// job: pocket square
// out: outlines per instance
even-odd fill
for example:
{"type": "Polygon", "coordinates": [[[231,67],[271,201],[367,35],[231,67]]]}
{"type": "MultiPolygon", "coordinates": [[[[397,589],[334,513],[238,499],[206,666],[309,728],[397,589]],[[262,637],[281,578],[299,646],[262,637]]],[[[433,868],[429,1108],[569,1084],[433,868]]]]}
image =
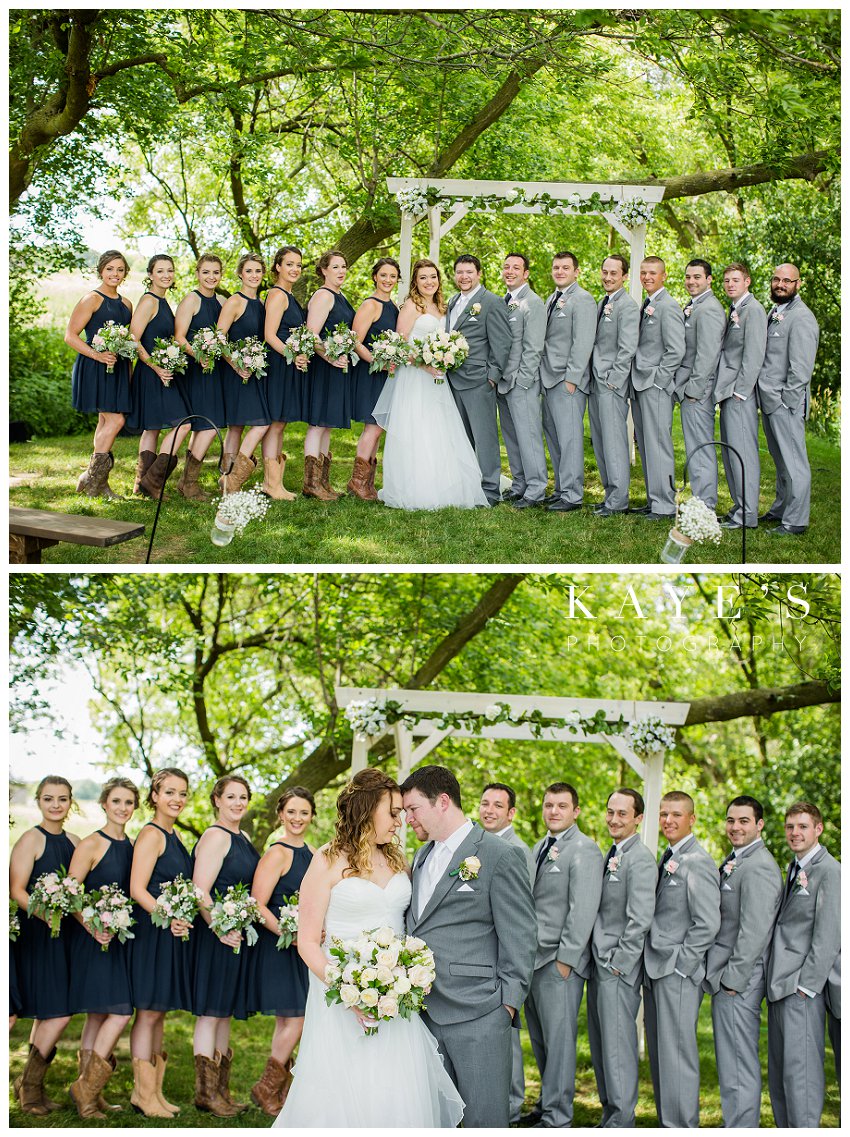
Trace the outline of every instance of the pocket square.
{"type": "Polygon", "coordinates": [[[477,322],[477,317],[473,316],[471,316],[468,322],[477,322]]]}
{"type": "Polygon", "coordinates": [[[675,880],[671,875],[668,879],[668,887],[676,887],[680,886],[681,881],[675,880]]]}
{"type": "Polygon", "coordinates": [[[549,868],[548,872],[551,873],[560,873],[561,870],[556,866],[558,865],[553,865],[553,866],[549,868]]]}
{"type": "Polygon", "coordinates": [[[732,887],[728,884],[724,883],[721,888],[722,891],[733,891],[732,887]]]}
{"type": "Polygon", "coordinates": [[[455,891],[460,892],[476,892],[468,883],[464,883],[455,891]]]}

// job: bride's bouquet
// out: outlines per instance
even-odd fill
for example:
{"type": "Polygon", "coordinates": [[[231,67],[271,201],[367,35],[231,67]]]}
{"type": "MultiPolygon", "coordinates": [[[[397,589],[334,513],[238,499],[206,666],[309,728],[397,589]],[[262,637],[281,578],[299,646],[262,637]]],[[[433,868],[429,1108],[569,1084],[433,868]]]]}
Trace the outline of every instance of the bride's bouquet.
{"type": "MultiPolygon", "coordinates": [[[[192,924],[204,899],[203,891],[190,879],[185,878],[182,874],[178,874],[174,879],[163,883],[150,916],[152,923],[159,928],[169,928],[173,919],[192,924]]],[[[187,931],[184,938],[188,938],[189,932],[187,931]]]]}
{"type": "Polygon", "coordinates": [[[196,361],[205,375],[213,372],[216,363],[226,352],[228,345],[226,333],[217,327],[207,326],[197,330],[190,343],[191,349],[196,361]]]}
{"type": "MultiPolygon", "coordinates": [[[[86,894],[81,913],[84,923],[98,931],[114,935],[121,944],[135,938],[129,927],[136,923],[132,915],[132,901],[117,884],[107,884],[86,894]]],[[[108,951],[110,943],[101,944],[102,952],[108,951]]]]}
{"type": "MultiPolygon", "coordinates": [[[[154,345],[148,361],[150,366],[155,366],[172,373],[181,373],[185,371],[188,363],[188,356],[183,348],[174,338],[166,339],[157,336],[154,341],[154,345]]],[[[170,381],[163,380],[165,387],[170,386],[170,381]]]]}
{"type": "Polygon", "coordinates": [[[293,331],[284,342],[283,349],[284,356],[289,363],[294,363],[298,356],[305,356],[308,360],[314,356],[316,349],[321,343],[321,338],[305,324],[300,326],[293,331]]]}
{"type": "MultiPolygon", "coordinates": [[[[121,325],[111,320],[106,322],[92,338],[90,346],[98,353],[113,353],[122,358],[132,359],[136,358],[136,341],[127,325],[121,325]]],[[[106,365],[107,374],[114,373],[114,365],[106,365]]]]}
{"type": "Polygon", "coordinates": [[[39,876],[29,893],[28,914],[42,917],[50,926],[51,939],[59,936],[61,920],[63,916],[78,912],[82,909],[85,892],[82,883],[75,878],[67,875],[67,870],[63,868],[57,871],[46,873],[39,876]]]}
{"type": "Polygon", "coordinates": [[[299,894],[297,890],[290,898],[284,898],[285,902],[280,910],[278,922],[280,929],[280,935],[276,942],[277,950],[289,948],[297,937],[299,912],[298,907],[299,894]]]}
{"type": "MultiPolygon", "coordinates": [[[[229,887],[223,896],[216,890],[215,900],[210,911],[211,916],[210,925],[213,932],[219,937],[235,930],[244,933],[248,946],[252,946],[258,941],[258,933],[252,924],[257,923],[264,924],[266,919],[260,914],[258,902],[249,893],[248,888],[243,882],[229,887]]],[[[240,954],[241,942],[233,950],[234,954],[240,954]]]]}
{"type": "Polygon", "coordinates": [[[355,350],[358,340],[353,330],[341,321],[329,335],[322,345],[327,358],[332,361],[346,360],[344,370],[347,370],[348,358],[355,365],[359,358],[355,350]]]}
{"type": "MultiPolygon", "coordinates": [[[[441,372],[459,368],[469,356],[469,343],[460,332],[437,329],[421,340],[414,340],[415,365],[423,367],[430,366],[441,372]]],[[[440,384],[444,382],[444,377],[435,377],[435,383],[440,384]]]]}
{"type": "Polygon", "coordinates": [[[393,377],[399,365],[407,363],[410,356],[410,346],[404,336],[393,330],[386,330],[373,340],[370,346],[374,361],[369,366],[369,374],[385,371],[389,377],[393,377]]]}
{"type": "Polygon", "coordinates": [[[226,357],[237,371],[246,371],[250,374],[242,382],[247,383],[251,377],[261,378],[265,374],[267,362],[265,343],[256,337],[246,337],[248,338],[231,342],[224,353],[226,357]]]}
{"type": "Polygon", "coordinates": [[[363,933],[357,940],[344,941],[333,936],[330,951],[332,961],[327,965],[325,978],[328,988],[324,996],[328,1005],[340,1003],[347,1008],[357,1008],[377,1024],[365,1030],[367,1035],[377,1034],[379,1023],[400,1017],[407,1019],[424,1008],[424,998],[430,991],[435,978],[434,956],[423,940],[412,936],[399,936],[388,926],[363,933]]]}

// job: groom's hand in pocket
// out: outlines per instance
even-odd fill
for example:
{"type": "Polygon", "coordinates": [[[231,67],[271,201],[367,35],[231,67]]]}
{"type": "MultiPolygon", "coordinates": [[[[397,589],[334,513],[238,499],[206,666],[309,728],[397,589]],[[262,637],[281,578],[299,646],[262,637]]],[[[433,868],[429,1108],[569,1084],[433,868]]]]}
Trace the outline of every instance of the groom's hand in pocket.
{"type": "Polygon", "coordinates": [[[509,1014],[512,1022],[516,1013],[516,1009],[507,1004],[503,1004],[506,1010],[509,1014]]]}
{"type": "Polygon", "coordinates": [[[571,967],[556,959],[556,966],[559,973],[564,980],[569,979],[571,972],[571,967]]]}

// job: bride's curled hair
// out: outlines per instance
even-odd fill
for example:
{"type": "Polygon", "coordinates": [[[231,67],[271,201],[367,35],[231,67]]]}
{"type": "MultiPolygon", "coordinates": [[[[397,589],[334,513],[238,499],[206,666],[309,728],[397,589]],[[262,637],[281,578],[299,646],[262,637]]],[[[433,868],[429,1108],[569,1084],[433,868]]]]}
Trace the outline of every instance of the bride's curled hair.
{"type": "MultiPolygon", "coordinates": [[[[373,816],[384,795],[401,792],[395,781],[378,769],[368,767],[356,773],[337,798],[337,819],[334,837],[327,849],[327,858],[331,862],[343,854],[349,863],[342,876],[368,876],[371,872],[371,840],[374,836],[373,816]]],[[[395,872],[406,871],[407,863],[397,841],[379,846],[395,872]]]]}
{"type": "Polygon", "coordinates": [[[439,267],[430,259],[424,258],[416,261],[411,269],[411,283],[408,295],[413,301],[418,311],[424,314],[427,310],[427,302],[419,290],[418,283],[418,273],[423,268],[432,268],[437,272],[438,288],[433,297],[433,302],[442,315],[446,312],[447,306],[442,289],[442,279],[439,267]]]}

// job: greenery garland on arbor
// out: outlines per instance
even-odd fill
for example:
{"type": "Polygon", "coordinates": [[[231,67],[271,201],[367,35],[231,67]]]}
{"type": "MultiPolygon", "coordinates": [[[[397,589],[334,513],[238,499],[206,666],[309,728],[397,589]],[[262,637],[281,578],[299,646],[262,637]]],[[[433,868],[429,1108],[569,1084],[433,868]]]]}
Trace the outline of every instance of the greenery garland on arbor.
{"type": "MultiPolygon", "coordinates": [[[[640,195],[621,202],[612,197],[604,199],[597,190],[586,196],[575,191],[561,199],[547,193],[528,195],[521,187],[515,186],[505,194],[484,194],[462,199],[473,210],[501,213],[517,205],[536,206],[547,216],[555,212],[584,214],[610,212],[627,228],[632,229],[652,221],[656,203],[647,203],[640,195]]],[[[455,204],[458,200],[456,195],[443,193],[437,186],[398,191],[396,201],[402,213],[420,217],[431,207],[440,204],[455,204]]]]}

